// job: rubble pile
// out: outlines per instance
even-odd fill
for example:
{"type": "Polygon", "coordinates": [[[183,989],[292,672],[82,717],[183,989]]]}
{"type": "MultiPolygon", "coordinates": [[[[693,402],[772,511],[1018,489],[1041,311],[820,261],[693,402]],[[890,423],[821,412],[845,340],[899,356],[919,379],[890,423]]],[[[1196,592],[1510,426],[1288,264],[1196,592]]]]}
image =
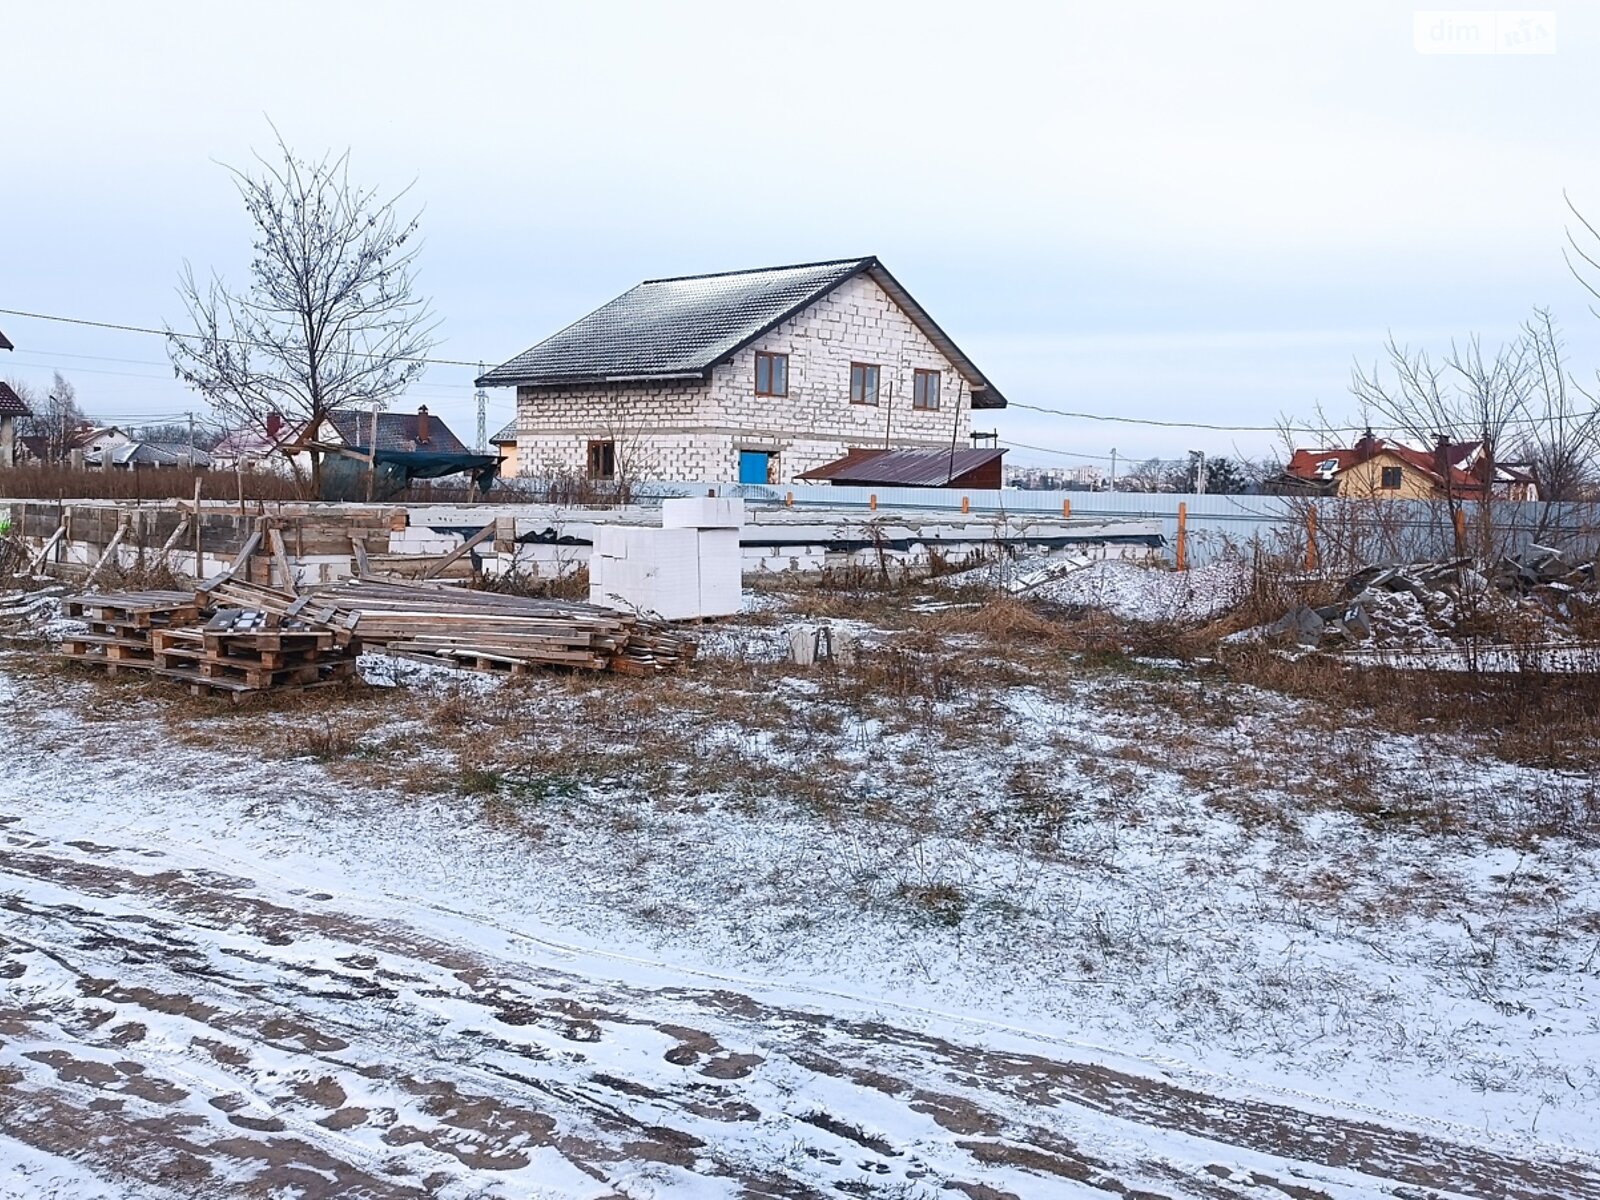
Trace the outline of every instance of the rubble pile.
{"type": "Polygon", "coordinates": [[[1271,640],[1330,650],[1357,643],[1412,647],[1445,646],[1464,633],[1494,634],[1515,631],[1521,635],[1559,637],[1580,606],[1600,601],[1594,561],[1570,565],[1559,551],[1534,544],[1523,554],[1505,556],[1485,573],[1468,560],[1377,566],[1357,571],[1343,583],[1340,600],[1322,607],[1297,606],[1270,624],[1252,632],[1271,640]]]}

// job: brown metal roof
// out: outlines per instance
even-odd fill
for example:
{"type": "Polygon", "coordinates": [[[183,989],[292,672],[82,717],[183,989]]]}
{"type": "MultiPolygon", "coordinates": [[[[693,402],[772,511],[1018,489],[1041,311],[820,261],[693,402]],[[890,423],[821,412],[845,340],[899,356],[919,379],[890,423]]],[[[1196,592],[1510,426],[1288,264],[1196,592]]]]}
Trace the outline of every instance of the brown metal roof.
{"type": "Polygon", "coordinates": [[[31,411],[27,405],[17,393],[5,382],[0,381],[0,416],[25,416],[30,415],[31,411]]]}
{"type": "Polygon", "coordinates": [[[0,332],[0,349],[9,350],[14,350],[14,346],[1,330],[0,332]]]}
{"type": "Polygon", "coordinates": [[[1002,460],[1005,450],[998,449],[928,450],[851,449],[845,457],[797,476],[801,480],[825,481],[840,484],[927,487],[947,486],[957,479],[1002,460]]]}

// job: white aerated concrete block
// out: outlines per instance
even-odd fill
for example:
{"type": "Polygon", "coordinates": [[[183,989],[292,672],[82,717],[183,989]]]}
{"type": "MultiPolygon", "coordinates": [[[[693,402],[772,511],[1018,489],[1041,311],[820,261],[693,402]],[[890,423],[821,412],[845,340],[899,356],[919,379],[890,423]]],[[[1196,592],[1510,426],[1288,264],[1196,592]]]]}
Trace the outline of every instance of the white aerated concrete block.
{"type": "Polygon", "coordinates": [[[715,528],[698,530],[700,615],[706,617],[737,615],[742,607],[742,587],[743,557],[740,529],[715,528]]]}
{"type": "Polygon", "coordinates": [[[591,602],[610,607],[635,610],[669,620],[686,619],[700,616],[699,533],[692,529],[660,529],[636,527],[603,527],[596,537],[596,549],[591,561],[591,602]]]}
{"type": "Polygon", "coordinates": [[[629,533],[636,527],[619,525],[597,525],[594,532],[594,555],[612,558],[628,558],[629,533]]]}
{"type": "Polygon", "coordinates": [[[738,498],[689,497],[665,499],[662,503],[662,527],[669,528],[712,529],[740,529],[744,523],[744,500],[738,498]]]}

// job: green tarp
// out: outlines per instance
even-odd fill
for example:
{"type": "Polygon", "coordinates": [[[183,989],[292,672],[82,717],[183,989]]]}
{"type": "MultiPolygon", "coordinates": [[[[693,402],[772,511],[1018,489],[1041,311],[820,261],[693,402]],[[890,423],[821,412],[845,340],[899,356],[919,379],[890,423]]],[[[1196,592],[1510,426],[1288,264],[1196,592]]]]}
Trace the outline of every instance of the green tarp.
{"type": "MultiPolygon", "coordinates": [[[[500,459],[495,455],[378,450],[376,458],[376,479],[369,481],[369,468],[366,462],[335,455],[325,455],[322,464],[320,498],[327,501],[358,501],[368,499],[370,483],[372,499],[388,499],[402,492],[416,479],[435,479],[457,474],[468,474],[481,493],[487,494],[498,475],[500,459]]],[[[357,448],[357,453],[365,453],[364,448],[357,448]]]]}

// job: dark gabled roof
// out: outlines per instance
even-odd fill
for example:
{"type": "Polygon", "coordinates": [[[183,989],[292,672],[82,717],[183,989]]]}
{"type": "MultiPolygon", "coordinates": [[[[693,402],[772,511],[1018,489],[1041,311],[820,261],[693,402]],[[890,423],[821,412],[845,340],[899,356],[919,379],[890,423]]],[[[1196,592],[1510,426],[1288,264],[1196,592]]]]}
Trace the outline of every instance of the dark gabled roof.
{"type": "Polygon", "coordinates": [[[0,331],[0,349],[9,350],[14,350],[14,344],[4,335],[3,331],[0,331]]]}
{"type": "Polygon", "coordinates": [[[852,449],[843,458],[801,474],[795,478],[846,484],[922,487],[943,487],[972,472],[1001,460],[1005,449],[910,450],[852,449]]]}
{"type": "Polygon", "coordinates": [[[0,381],[0,416],[24,416],[31,415],[31,410],[13,388],[4,381],[0,381]]]}
{"type": "Polygon", "coordinates": [[[488,440],[491,445],[502,445],[516,442],[518,421],[514,418],[488,440]]]}
{"type": "Polygon", "coordinates": [[[478,379],[477,386],[546,386],[706,377],[713,366],[741,350],[859,274],[868,274],[961,372],[973,390],[973,408],[1004,408],[1005,399],[874,256],[816,263],[646,281],[478,379]]]}
{"type": "MultiPolygon", "coordinates": [[[[379,412],[377,429],[377,449],[381,451],[446,453],[451,454],[472,453],[456,436],[439,416],[429,413],[427,418],[428,438],[426,444],[418,441],[418,413],[379,412]]],[[[327,416],[344,445],[352,449],[367,450],[372,439],[372,413],[358,410],[332,410],[327,416]]]]}

